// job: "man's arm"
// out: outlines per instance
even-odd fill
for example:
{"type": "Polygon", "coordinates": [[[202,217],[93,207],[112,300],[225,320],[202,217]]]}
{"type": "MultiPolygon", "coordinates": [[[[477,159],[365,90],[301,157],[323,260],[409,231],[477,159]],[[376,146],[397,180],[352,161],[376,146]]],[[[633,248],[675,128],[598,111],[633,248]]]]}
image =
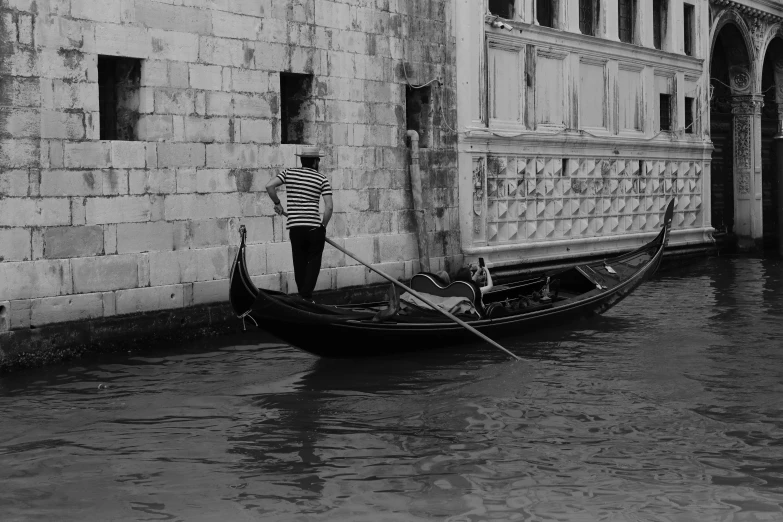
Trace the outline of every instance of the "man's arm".
{"type": "Polygon", "coordinates": [[[333,212],[333,199],[331,194],[323,196],[325,206],[322,223],[322,226],[326,227],[331,219],[333,212]]]}
{"type": "Polygon", "coordinates": [[[491,276],[489,271],[486,265],[483,269],[486,276],[486,285],[482,287],[481,286],[481,291],[482,295],[493,288],[493,284],[491,276]]]}
{"type": "Polygon", "coordinates": [[[266,184],[266,189],[275,206],[274,205],[275,212],[279,215],[286,213],[279,198],[276,191],[277,187],[281,186],[283,182],[279,177],[275,176],[266,184]]]}

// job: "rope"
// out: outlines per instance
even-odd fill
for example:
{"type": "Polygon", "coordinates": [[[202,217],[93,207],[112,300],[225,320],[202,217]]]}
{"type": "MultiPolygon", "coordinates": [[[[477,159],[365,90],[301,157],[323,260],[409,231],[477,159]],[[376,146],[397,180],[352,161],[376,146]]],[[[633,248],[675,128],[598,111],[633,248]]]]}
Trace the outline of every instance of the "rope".
{"type": "Polygon", "coordinates": [[[238,317],[242,319],[243,325],[243,330],[246,331],[245,318],[246,317],[247,317],[255,323],[256,327],[260,326],[259,325],[251,315],[252,309],[247,311],[238,317]]]}

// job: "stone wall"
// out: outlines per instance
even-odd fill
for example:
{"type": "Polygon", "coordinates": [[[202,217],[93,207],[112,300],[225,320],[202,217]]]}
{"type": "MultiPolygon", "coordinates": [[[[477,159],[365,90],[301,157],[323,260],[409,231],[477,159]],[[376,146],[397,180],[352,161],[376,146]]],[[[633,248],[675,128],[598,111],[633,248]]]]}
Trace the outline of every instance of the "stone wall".
{"type": "MultiPolygon", "coordinates": [[[[398,277],[408,277],[417,270],[418,258],[408,177],[409,154],[406,145],[406,85],[432,82],[432,145],[422,155],[433,270],[460,262],[456,168],[454,90],[454,41],[450,0],[367,0],[1,0],[0,5],[0,309],[0,328],[19,329],[51,323],[190,306],[227,300],[229,270],[242,224],[249,230],[248,265],[259,287],[296,292],[284,221],[275,215],[263,185],[281,168],[295,165],[296,144],[281,144],[280,72],[314,75],[308,137],[328,154],[321,163],[335,190],[335,215],[327,233],[337,242],[398,277]],[[141,59],[140,83],[132,104],[136,111],[135,141],[101,141],[98,55],[141,59]]],[[[361,265],[328,247],[317,290],[378,282],[361,265]]]]}

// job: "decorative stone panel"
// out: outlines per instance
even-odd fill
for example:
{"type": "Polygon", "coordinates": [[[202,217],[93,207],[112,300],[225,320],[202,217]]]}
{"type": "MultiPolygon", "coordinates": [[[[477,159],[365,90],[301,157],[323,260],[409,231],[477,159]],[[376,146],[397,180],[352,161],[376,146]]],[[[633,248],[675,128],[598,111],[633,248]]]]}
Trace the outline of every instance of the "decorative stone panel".
{"type": "Polygon", "coordinates": [[[494,244],[560,240],[651,232],[659,229],[663,213],[669,201],[675,199],[674,226],[678,228],[698,227],[703,224],[702,163],[693,161],[643,160],[624,158],[577,158],[533,157],[510,155],[489,155],[486,159],[486,189],[483,183],[484,157],[474,158],[474,243],[494,244]]]}

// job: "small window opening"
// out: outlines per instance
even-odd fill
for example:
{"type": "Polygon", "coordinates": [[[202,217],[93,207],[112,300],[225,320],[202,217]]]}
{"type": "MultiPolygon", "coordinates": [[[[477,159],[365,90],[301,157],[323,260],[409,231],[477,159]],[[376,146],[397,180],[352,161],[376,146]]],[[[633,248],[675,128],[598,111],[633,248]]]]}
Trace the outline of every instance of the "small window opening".
{"type": "Polygon", "coordinates": [[[562,166],[561,175],[563,176],[567,176],[569,171],[568,170],[568,165],[569,159],[567,158],[562,158],[562,166]]]}
{"type": "Polygon", "coordinates": [[[433,113],[431,99],[431,90],[430,86],[415,88],[408,86],[406,89],[406,129],[416,131],[419,136],[419,148],[429,148],[431,144],[432,124],[433,113]]]}
{"type": "Polygon", "coordinates": [[[683,4],[684,16],[683,24],[684,36],[683,43],[684,41],[684,51],[686,55],[693,56],[694,52],[693,37],[694,29],[695,9],[693,5],[687,4],[683,4]]]}
{"type": "Polygon", "coordinates": [[[622,42],[629,43],[634,43],[635,34],[636,0],[619,0],[618,11],[619,33],[619,37],[622,42]]]}
{"type": "Polygon", "coordinates": [[[653,44],[656,49],[662,49],[664,37],[666,30],[667,0],[653,0],[653,44]]]}
{"type": "Polygon", "coordinates": [[[514,0],[489,0],[489,12],[494,15],[507,19],[514,19],[514,0]]]}
{"type": "Polygon", "coordinates": [[[597,25],[597,16],[598,10],[596,7],[596,0],[579,0],[579,27],[582,34],[586,35],[595,36],[595,29],[597,25]]]}
{"type": "Polygon", "coordinates": [[[659,96],[659,113],[660,131],[671,131],[671,95],[662,93],[659,96]]]}
{"type": "Polygon", "coordinates": [[[547,27],[554,28],[554,11],[553,0],[536,0],[536,17],[539,25],[547,27]]]}
{"type": "Polygon", "coordinates": [[[133,141],[137,139],[137,126],[139,115],[141,64],[141,59],[98,55],[98,69],[100,140],[112,140],[133,141]]]}
{"type": "Polygon", "coordinates": [[[685,97],[685,133],[692,134],[694,133],[695,109],[695,99],[692,97],[685,97]]]}
{"type": "Polygon", "coordinates": [[[313,125],[315,118],[315,107],[312,97],[313,76],[305,74],[280,73],[281,113],[281,144],[305,144],[312,141],[313,125]]]}

